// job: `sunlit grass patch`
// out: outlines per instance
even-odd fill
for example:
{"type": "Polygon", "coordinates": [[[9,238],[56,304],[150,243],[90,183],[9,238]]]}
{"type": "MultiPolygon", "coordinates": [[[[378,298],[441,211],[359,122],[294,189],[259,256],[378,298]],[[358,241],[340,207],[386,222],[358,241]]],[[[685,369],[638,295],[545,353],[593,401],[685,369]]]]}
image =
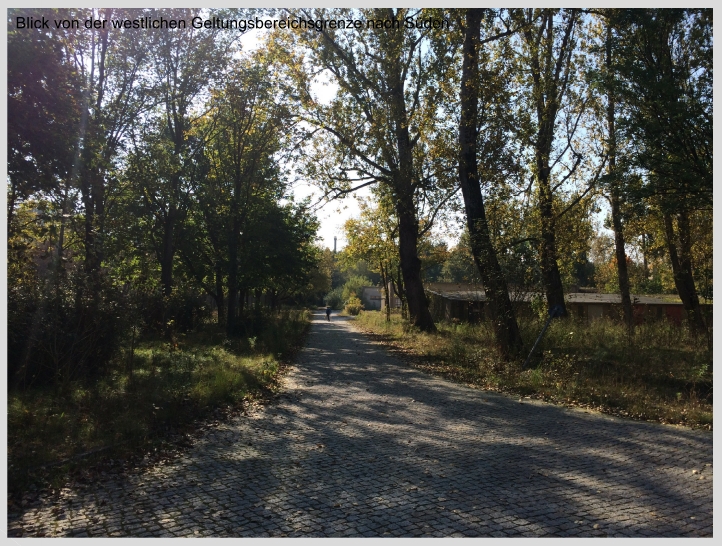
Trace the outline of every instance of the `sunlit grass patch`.
{"type": "MultiPolygon", "coordinates": [[[[405,353],[413,364],[429,372],[475,386],[540,398],[558,403],[581,406],[629,417],[707,428],[712,428],[712,396],[711,353],[704,340],[697,338],[687,330],[665,322],[653,323],[637,327],[634,337],[630,339],[622,325],[608,320],[590,322],[558,319],[552,323],[532,360],[530,369],[522,370],[521,361],[505,362],[500,359],[494,345],[493,331],[488,323],[474,324],[438,323],[436,334],[424,334],[409,328],[397,313],[388,324],[383,313],[363,311],[356,320],[360,327],[380,335],[405,353]]],[[[521,320],[520,327],[528,351],[541,329],[542,323],[535,320],[521,320]]]]}

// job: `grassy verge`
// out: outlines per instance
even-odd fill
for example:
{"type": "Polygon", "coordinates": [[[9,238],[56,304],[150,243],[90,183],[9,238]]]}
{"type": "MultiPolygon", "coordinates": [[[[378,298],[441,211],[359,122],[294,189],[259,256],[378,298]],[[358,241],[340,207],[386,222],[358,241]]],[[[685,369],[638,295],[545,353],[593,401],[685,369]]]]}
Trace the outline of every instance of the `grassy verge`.
{"type": "Polygon", "coordinates": [[[202,331],[180,338],[175,346],[160,340],[150,340],[140,343],[134,352],[131,365],[130,353],[119,356],[106,376],[93,382],[67,384],[60,387],[8,393],[8,464],[9,492],[16,493],[42,482],[57,486],[80,466],[88,466],[90,459],[87,454],[102,453],[103,459],[117,459],[160,448],[169,437],[178,436],[197,419],[207,416],[220,407],[228,408],[272,386],[281,366],[301,344],[309,322],[307,313],[291,311],[268,319],[262,332],[257,337],[230,341],[215,327],[209,325],[202,331]]]}
{"type": "MultiPolygon", "coordinates": [[[[616,415],[708,429],[713,428],[711,354],[704,340],[697,340],[685,330],[666,323],[651,324],[638,327],[631,343],[622,325],[603,320],[592,322],[554,321],[545,335],[531,369],[522,370],[521,362],[503,363],[493,347],[493,334],[489,324],[438,324],[438,334],[424,334],[409,329],[396,314],[388,324],[380,312],[361,312],[355,324],[396,348],[406,360],[425,371],[478,387],[542,399],[559,404],[581,406],[616,415]]],[[[541,329],[541,321],[520,322],[523,337],[529,349],[541,329]]]]}

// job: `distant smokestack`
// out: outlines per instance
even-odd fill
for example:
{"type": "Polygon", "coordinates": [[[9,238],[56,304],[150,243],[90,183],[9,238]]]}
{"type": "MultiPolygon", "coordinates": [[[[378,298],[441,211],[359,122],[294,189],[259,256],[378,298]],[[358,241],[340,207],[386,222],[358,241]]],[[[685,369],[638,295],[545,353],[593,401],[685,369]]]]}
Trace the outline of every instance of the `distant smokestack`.
{"type": "Polygon", "coordinates": [[[338,237],[334,236],[334,246],[333,251],[335,255],[336,252],[336,246],[337,238],[338,237]]]}

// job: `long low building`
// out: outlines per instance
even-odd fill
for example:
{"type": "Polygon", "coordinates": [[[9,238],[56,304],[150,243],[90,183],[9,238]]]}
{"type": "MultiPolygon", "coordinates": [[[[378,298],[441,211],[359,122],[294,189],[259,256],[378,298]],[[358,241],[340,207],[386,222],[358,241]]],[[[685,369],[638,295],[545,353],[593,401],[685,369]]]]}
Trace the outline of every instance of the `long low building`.
{"type": "Polygon", "coordinates": [[[381,310],[384,301],[382,288],[373,286],[363,287],[361,297],[362,302],[366,310],[381,310]]]}
{"type": "MultiPolygon", "coordinates": [[[[484,289],[478,286],[462,283],[430,283],[426,288],[432,314],[436,320],[476,322],[489,318],[486,303],[487,299],[484,289]]],[[[621,320],[623,313],[620,294],[603,294],[588,292],[571,292],[564,295],[569,313],[574,317],[586,319],[590,321],[604,317],[616,320],[621,320]]],[[[685,314],[683,304],[673,296],[663,295],[632,295],[634,317],[637,324],[665,319],[680,326],[685,314]]],[[[544,295],[535,292],[512,290],[510,296],[517,313],[521,315],[532,312],[532,301],[544,295]]],[[[712,304],[701,304],[708,323],[712,324],[712,304]]]]}

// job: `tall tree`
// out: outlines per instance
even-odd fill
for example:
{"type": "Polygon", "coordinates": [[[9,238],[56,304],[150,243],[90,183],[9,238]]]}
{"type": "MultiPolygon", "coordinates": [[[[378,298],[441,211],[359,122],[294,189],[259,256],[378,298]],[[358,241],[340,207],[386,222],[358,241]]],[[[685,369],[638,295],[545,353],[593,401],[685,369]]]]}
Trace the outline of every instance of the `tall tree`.
{"type": "Polygon", "coordinates": [[[677,290],[693,326],[700,331],[706,327],[699,303],[692,266],[692,240],[690,228],[690,217],[694,211],[712,208],[712,73],[712,12],[708,9],[642,9],[616,11],[615,25],[620,29],[620,61],[618,71],[622,81],[621,92],[630,109],[623,128],[637,146],[636,165],[646,171],[646,182],[640,192],[657,206],[663,216],[665,236],[677,290]]]}
{"type": "Polygon", "coordinates": [[[613,9],[599,13],[599,38],[603,45],[599,48],[602,57],[598,80],[601,94],[606,100],[606,108],[604,114],[606,129],[604,152],[606,154],[607,170],[604,180],[608,189],[607,195],[610,205],[611,224],[614,233],[616,265],[619,291],[626,325],[630,334],[634,332],[633,314],[623,221],[623,196],[625,174],[618,164],[619,149],[617,135],[617,81],[615,67],[617,54],[616,47],[616,38],[613,25],[613,9]]]}
{"type": "MultiPolygon", "coordinates": [[[[130,29],[116,29],[107,27],[68,33],[68,50],[82,79],[84,102],[81,113],[79,136],[82,146],[79,156],[79,181],[85,219],[84,245],[85,249],[85,269],[97,285],[104,254],[103,242],[105,231],[107,189],[109,174],[122,147],[129,128],[149,106],[150,96],[145,76],[148,60],[148,32],[130,29]]],[[[133,17],[143,15],[139,10],[108,10],[85,10],[75,15],[80,20],[89,18],[109,20],[115,17],[133,17]]]]}
{"type": "Polygon", "coordinates": [[[226,227],[227,231],[228,299],[226,327],[229,335],[237,334],[238,296],[241,283],[239,272],[241,253],[244,249],[249,254],[253,247],[249,238],[250,232],[245,228],[253,218],[254,213],[264,215],[263,206],[269,199],[280,200],[283,196],[274,157],[281,145],[281,131],[290,125],[290,105],[278,99],[278,78],[274,78],[268,64],[260,57],[239,62],[231,76],[222,89],[215,95],[212,113],[215,127],[211,145],[213,174],[225,184],[228,201],[226,227]]]}
{"type": "Polygon", "coordinates": [[[482,194],[477,164],[478,114],[479,56],[479,50],[481,46],[481,23],[484,9],[467,9],[466,15],[460,100],[461,115],[459,129],[460,156],[459,165],[459,177],[465,206],[467,223],[473,256],[481,275],[489,305],[497,343],[501,353],[506,358],[517,356],[523,349],[523,343],[509,296],[506,280],[497,258],[496,250],[492,242],[482,194]]]}
{"type": "Polygon", "coordinates": [[[388,209],[392,208],[388,203],[380,202],[375,207],[365,203],[361,203],[361,213],[359,217],[347,220],[344,226],[347,243],[343,253],[343,259],[355,264],[359,260],[363,260],[369,264],[371,270],[380,274],[384,292],[386,320],[390,322],[390,285],[393,280],[399,294],[403,294],[403,287],[398,274],[400,270],[397,240],[398,226],[388,209]]]}
{"type": "Polygon", "coordinates": [[[558,254],[556,236],[556,223],[552,169],[559,159],[553,157],[557,119],[573,79],[573,55],[576,47],[575,32],[579,23],[580,9],[561,10],[553,9],[527,9],[524,18],[525,28],[522,34],[524,38],[524,59],[528,66],[531,77],[531,98],[536,117],[536,127],[533,140],[534,156],[533,173],[537,188],[537,204],[541,227],[541,272],[548,307],[560,306],[566,316],[562,279],[558,265],[558,254]]]}
{"type": "MultiPolygon", "coordinates": [[[[419,211],[426,206],[425,215],[431,220],[454,192],[453,178],[449,176],[449,155],[438,152],[446,149],[449,134],[437,115],[443,89],[444,67],[450,62],[448,56],[436,54],[428,44],[432,29],[390,29],[365,28],[340,30],[325,29],[311,33],[302,30],[298,37],[307,47],[313,71],[319,68],[328,72],[339,88],[335,99],[327,106],[316,102],[305,84],[299,86],[309,111],[308,121],[330,135],[328,143],[337,153],[327,154],[326,163],[335,162],[334,168],[318,172],[338,194],[378,182],[378,193],[392,200],[398,222],[400,264],[410,317],[414,325],[425,331],[435,330],[424,292],[418,250],[419,237],[432,226],[430,222],[420,227],[419,211]]],[[[307,19],[362,19],[397,22],[402,28],[406,17],[417,18],[423,14],[416,10],[384,8],[380,9],[317,11],[305,13],[307,19]]]]}
{"type": "Polygon", "coordinates": [[[41,29],[14,29],[15,17],[32,17],[39,19],[45,13],[27,9],[12,9],[7,13],[13,24],[8,31],[8,117],[7,121],[8,173],[8,232],[11,237],[15,230],[14,213],[17,205],[39,190],[62,199],[63,191],[71,182],[75,152],[78,144],[77,137],[80,102],[80,83],[71,61],[65,54],[63,36],[59,33],[45,31],[41,29]]]}
{"type": "MultiPolygon", "coordinates": [[[[153,32],[154,41],[152,48],[155,90],[162,105],[162,134],[170,149],[170,157],[161,189],[156,199],[162,219],[161,244],[159,251],[162,286],[165,295],[170,295],[173,285],[173,267],[180,222],[184,219],[184,194],[189,188],[188,184],[189,170],[193,168],[193,157],[197,152],[191,142],[201,144],[203,139],[190,139],[194,127],[203,114],[203,108],[198,103],[202,96],[223,74],[217,67],[227,66],[231,57],[233,45],[243,33],[237,31],[232,33],[222,29],[195,28],[190,24],[186,29],[162,29],[153,32]]],[[[197,9],[178,9],[169,10],[154,10],[153,15],[190,21],[202,12],[197,9]]]]}

